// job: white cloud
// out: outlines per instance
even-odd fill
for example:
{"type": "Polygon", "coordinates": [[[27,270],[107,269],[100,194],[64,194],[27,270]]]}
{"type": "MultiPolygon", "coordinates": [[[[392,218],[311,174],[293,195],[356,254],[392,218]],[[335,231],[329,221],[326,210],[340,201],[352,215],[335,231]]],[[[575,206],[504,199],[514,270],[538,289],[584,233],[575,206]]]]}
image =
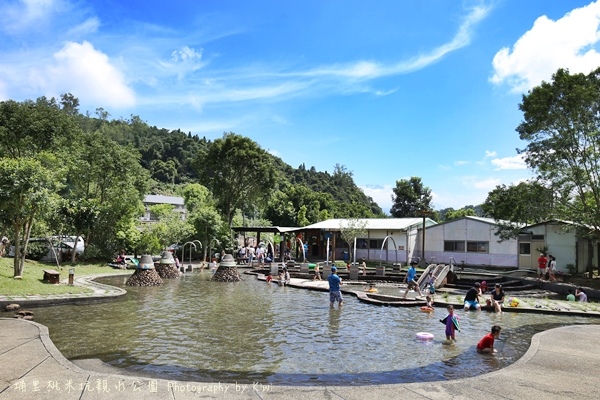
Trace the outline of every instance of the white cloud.
{"type": "Polygon", "coordinates": [[[491,160],[492,165],[496,166],[496,170],[514,170],[527,169],[527,166],[523,159],[523,155],[516,155],[512,157],[499,158],[491,160]]]}
{"type": "Polygon", "coordinates": [[[1,80],[0,81],[0,101],[3,101],[8,99],[8,96],[5,83],[1,80]]]}
{"type": "Polygon", "coordinates": [[[382,209],[386,214],[389,214],[389,211],[392,205],[392,201],[391,197],[393,193],[393,187],[390,185],[363,185],[359,186],[367,196],[371,197],[382,209]]]}
{"type": "Polygon", "coordinates": [[[496,151],[487,151],[486,149],[485,154],[485,156],[486,158],[491,157],[496,157],[497,153],[496,151]]]}
{"type": "Polygon", "coordinates": [[[107,55],[96,49],[88,42],[84,41],[80,44],[73,42],[66,43],[62,49],[54,54],[54,63],[44,69],[32,69],[29,75],[30,81],[38,86],[41,91],[55,95],[61,93],[70,92],[75,94],[81,99],[88,103],[92,102],[107,107],[129,107],[135,105],[135,93],[127,86],[123,73],[112,64],[107,55]]]}
{"type": "Polygon", "coordinates": [[[99,19],[95,17],[91,17],[93,18],[89,18],[82,23],[70,29],[67,33],[66,37],[79,37],[94,33],[98,30],[101,24],[99,19]]]}
{"type": "Polygon", "coordinates": [[[476,176],[467,176],[461,178],[461,184],[471,189],[475,188],[481,190],[490,191],[502,183],[501,179],[497,177],[491,177],[483,178],[476,176]]]}
{"type": "Polygon", "coordinates": [[[361,60],[350,64],[325,66],[308,71],[296,73],[290,75],[307,76],[311,77],[318,76],[333,76],[354,79],[375,79],[384,76],[408,73],[424,68],[438,61],[448,54],[470,44],[474,28],[488,15],[491,10],[491,6],[478,6],[471,9],[450,41],[439,46],[429,52],[410,59],[393,64],[387,65],[374,62],[361,60]]]}
{"type": "Polygon", "coordinates": [[[459,160],[458,160],[454,162],[454,165],[459,166],[467,165],[471,163],[469,161],[459,160]]]}
{"type": "Polygon", "coordinates": [[[0,6],[0,30],[8,32],[12,34],[32,29],[38,29],[45,25],[51,15],[67,5],[63,0],[22,0],[18,1],[4,2],[0,6]]]}
{"type": "Polygon", "coordinates": [[[552,75],[558,68],[566,68],[572,73],[589,73],[600,65],[600,53],[593,48],[600,40],[599,26],[600,22],[600,0],[583,7],[575,9],[568,13],[562,18],[554,21],[545,16],[539,17],[534,23],[533,27],[527,32],[512,46],[512,50],[506,47],[497,52],[493,60],[494,72],[490,80],[494,84],[506,83],[511,87],[512,91],[520,93],[540,84],[543,80],[550,81],[552,75]]]}

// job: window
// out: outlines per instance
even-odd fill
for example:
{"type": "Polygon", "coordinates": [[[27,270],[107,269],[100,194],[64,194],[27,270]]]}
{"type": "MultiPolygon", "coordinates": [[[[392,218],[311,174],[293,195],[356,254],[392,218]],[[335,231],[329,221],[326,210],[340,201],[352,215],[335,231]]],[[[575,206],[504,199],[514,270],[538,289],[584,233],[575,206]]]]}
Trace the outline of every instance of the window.
{"type": "Polygon", "coordinates": [[[383,239],[370,239],[369,242],[369,248],[372,249],[381,249],[381,248],[383,244],[383,239]]]}
{"type": "Polygon", "coordinates": [[[455,252],[464,252],[465,250],[465,245],[464,241],[445,241],[444,244],[444,251],[455,252]]]}
{"type": "Polygon", "coordinates": [[[467,242],[467,252],[486,253],[490,252],[489,251],[489,242],[467,242]]]}
{"type": "Polygon", "coordinates": [[[533,234],[532,236],[532,240],[544,240],[544,235],[539,235],[533,234]]]}
{"type": "Polygon", "coordinates": [[[527,243],[519,243],[519,254],[522,255],[530,255],[531,253],[531,243],[527,243]]]}

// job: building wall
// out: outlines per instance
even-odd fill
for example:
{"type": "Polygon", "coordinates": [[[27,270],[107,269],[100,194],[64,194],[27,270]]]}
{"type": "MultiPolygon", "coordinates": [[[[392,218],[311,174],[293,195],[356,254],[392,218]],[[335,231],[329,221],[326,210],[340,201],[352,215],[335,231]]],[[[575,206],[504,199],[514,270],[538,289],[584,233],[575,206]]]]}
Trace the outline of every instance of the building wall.
{"type": "MultiPolygon", "coordinates": [[[[427,260],[439,263],[449,263],[453,261],[458,265],[463,264],[471,266],[486,266],[491,265],[516,267],[518,262],[518,243],[516,239],[500,242],[495,234],[496,225],[472,219],[465,218],[433,226],[427,228],[425,234],[425,256],[427,260]],[[467,252],[467,242],[488,242],[488,253],[467,252]],[[464,251],[444,251],[444,245],[446,241],[464,242],[464,251]]],[[[420,249],[421,241],[417,240],[416,246],[420,249]]]]}
{"type": "MultiPolygon", "coordinates": [[[[543,234],[545,238],[545,243],[548,249],[548,253],[552,255],[556,258],[557,267],[557,271],[568,272],[566,265],[571,264],[576,265],[577,263],[576,244],[577,240],[575,236],[575,231],[571,229],[568,229],[568,226],[563,224],[548,224],[532,227],[531,230],[534,234],[543,234]]],[[[586,259],[587,255],[582,259],[586,259]]]]}
{"type": "MultiPolygon", "coordinates": [[[[357,240],[356,259],[358,261],[364,258],[371,261],[382,261],[388,263],[394,263],[399,262],[406,263],[408,251],[407,250],[407,237],[406,232],[402,231],[372,230],[368,230],[367,237],[361,238],[357,240]],[[376,239],[384,240],[383,245],[383,250],[379,246],[376,248],[369,248],[368,244],[366,248],[362,247],[360,243],[360,239],[364,239],[369,243],[370,239],[378,240],[376,239]]],[[[343,260],[343,253],[349,249],[342,247],[337,247],[335,256],[336,260],[343,260]]],[[[349,261],[353,261],[355,254],[349,254],[349,261]]]]}

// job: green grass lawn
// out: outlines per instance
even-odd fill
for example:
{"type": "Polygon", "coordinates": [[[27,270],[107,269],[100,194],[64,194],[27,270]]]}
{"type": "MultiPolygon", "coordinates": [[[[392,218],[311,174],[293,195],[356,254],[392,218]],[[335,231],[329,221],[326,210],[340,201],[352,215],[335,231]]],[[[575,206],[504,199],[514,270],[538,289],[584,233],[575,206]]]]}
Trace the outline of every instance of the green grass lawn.
{"type": "Polygon", "coordinates": [[[42,263],[26,260],[23,271],[22,280],[15,280],[13,277],[13,258],[0,258],[0,295],[9,296],[40,295],[87,293],[92,291],[84,288],[61,283],[59,284],[51,284],[43,282],[43,270],[48,269],[53,269],[59,271],[61,281],[68,278],[69,273],[69,269],[74,268],[75,278],[83,276],[104,273],[123,273],[124,271],[106,266],[106,263],[77,264],[73,266],[66,264],[59,270],[55,264],[42,263]]]}

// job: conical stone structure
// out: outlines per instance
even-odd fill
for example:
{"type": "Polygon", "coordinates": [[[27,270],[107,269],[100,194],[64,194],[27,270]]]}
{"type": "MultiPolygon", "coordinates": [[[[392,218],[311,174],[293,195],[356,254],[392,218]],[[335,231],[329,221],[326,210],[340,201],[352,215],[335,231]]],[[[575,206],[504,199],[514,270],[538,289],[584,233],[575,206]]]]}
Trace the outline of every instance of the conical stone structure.
{"type": "Polygon", "coordinates": [[[241,280],[239,273],[238,273],[235,260],[231,254],[226,254],[222,259],[217,270],[212,278],[213,281],[230,282],[237,282],[241,280]]]}
{"type": "Polygon", "coordinates": [[[156,271],[153,260],[151,255],[142,255],[138,266],[135,271],[130,278],[126,281],[126,285],[131,286],[155,286],[162,285],[163,281],[156,271]]]}
{"type": "Polygon", "coordinates": [[[174,258],[172,253],[168,251],[164,251],[161,255],[161,258],[155,268],[159,276],[163,279],[170,279],[177,278],[181,275],[177,267],[176,267],[174,258]]]}

